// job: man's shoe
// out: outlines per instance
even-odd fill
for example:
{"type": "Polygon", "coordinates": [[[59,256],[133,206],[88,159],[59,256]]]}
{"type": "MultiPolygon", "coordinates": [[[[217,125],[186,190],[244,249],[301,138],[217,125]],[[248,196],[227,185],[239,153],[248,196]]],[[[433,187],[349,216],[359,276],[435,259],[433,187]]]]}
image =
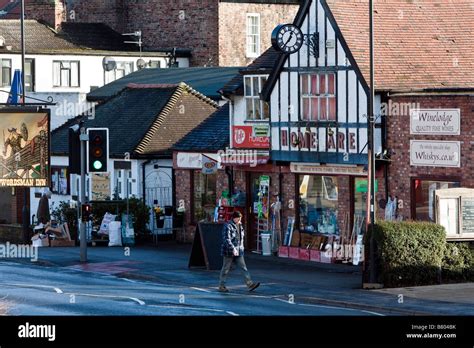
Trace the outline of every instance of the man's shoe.
{"type": "Polygon", "coordinates": [[[221,292],[226,293],[230,291],[224,286],[219,286],[219,287],[218,291],[221,292]]]}
{"type": "Polygon", "coordinates": [[[257,283],[253,283],[248,287],[250,292],[251,292],[258,288],[260,284],[259,282],[255,282],[257,283]]]}

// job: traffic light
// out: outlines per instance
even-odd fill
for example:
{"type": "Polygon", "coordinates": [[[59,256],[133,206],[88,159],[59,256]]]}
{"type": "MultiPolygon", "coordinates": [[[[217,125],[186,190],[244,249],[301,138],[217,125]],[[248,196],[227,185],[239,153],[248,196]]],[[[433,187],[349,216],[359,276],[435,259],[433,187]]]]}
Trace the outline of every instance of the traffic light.
{"type": "Polygon", "coordinates": [[[89,128],[88,131],[89,138],[88,145],[88,162],[88,173],[104,173],[108,172],[108,160],[109,156],[108,149],[108,129],[104,128],[89,128]]]}
{"type": "Polygon", "coordinates": [[[90,216],[92,213],[92,206],[89,204],[82,204],[81,209],[81,211],[82,221],[86,222],[89,220],[90,216]]]}

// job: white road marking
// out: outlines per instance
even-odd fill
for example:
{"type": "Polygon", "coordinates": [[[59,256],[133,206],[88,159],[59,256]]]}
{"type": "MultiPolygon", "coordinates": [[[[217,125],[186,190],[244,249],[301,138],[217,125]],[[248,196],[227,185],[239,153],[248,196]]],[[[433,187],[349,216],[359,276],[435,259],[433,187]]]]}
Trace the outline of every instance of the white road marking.
{"type": "Polygon", "coordinates": [[[204,311],[218,312],[221,313],[225,311],[223,310],[208,308],[194,307],[186,306],[181,306],[163,305],[148,305],[148,307],[166,308],[181,309],[195,310],[204,311]]]}
{"type": "Polygon", "coordinates": [[[239,316],[239,315],[235,313],[230,311],[226,311],[226,313],[231,315],[234,316],[239,316]]]}
{"type": "Polygon", "coordinates": [[[146,304],[145,302],[137,298],[133,297],[126,296],[110,295],[86,294],[88,293],[66,293],[64,294],[79,296],[91,297],[106,298],[111,298],[128,299],[138,303],[138,304],[142,305],[142,306],[146,304]]]}
{"type": "Polygon", "coordinates": [[[56,287],[53,289],[57,292],[55,293],[62,294],[63,294],[63,291],[60,289],[56,287]]]}
{"type": "Polygon", "coordinates": [[[55,291],[56,293],[60,294],[64,293],[63,292],[60,288],[52,286],[41,285],[31,284],[13,283],[1,283],[1,285],[8,286],[18,287],[31,288],[38,288],[51,289],[55,291]]]}
{"type": "Polygon", "coordinates": [[[293,304],[292,305],[296,304],[293,300],[293,302],[288,301],[290,300],[285,300],[278,298],[274,298],[275,300],[289,304],[293,304]]]}
{"type": "Polygon", "coordinates": [[[343,307],[339,307],[323,305],[304,304],[299,304],[297,305],[304,306],[315,307],[322,308],[326,308],[344,310],[351,311],[355,311],[368,313],[379,316],[386,316],[383,314],[374,312],[360,309],[348,308],[343,307]]]}
{"type": "Polygon", "coordinates": [[[133,283],[138,283],[135,281],[130,279],[124,278],[118,278],[124,280],[125,281],[133,283]]]}
{"type": "Polygon", "coordinates": [[[191,287],[191,289],[204,292],[209,293],[211,293],[211,291],[204,289],[195,287],[191,287]]]}

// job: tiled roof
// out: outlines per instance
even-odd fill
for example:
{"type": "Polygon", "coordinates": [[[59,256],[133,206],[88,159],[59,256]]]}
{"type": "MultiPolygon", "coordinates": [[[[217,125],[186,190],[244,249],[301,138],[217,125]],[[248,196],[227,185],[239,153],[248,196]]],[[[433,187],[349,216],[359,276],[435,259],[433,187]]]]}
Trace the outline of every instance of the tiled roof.
{"type": "Polygon", "coordinates": [[[233,77],[220,91],[223,95],[236,94],[243,94],[243,80],[242,75],[259,73],[260,74],[269,74],[274,67],[276,62],[281,54],[272,47],[270,47],[261,55],[257,58],[249,65],[245,68],[241,69],[238,74],[233,77]]]}
{"type": "MultiPolygon", "coordinates": [[[[215,103],[183,83],[178,85],[163,85],[146,86],[132,85],[124,89],[116,96],[96,108],[94,118],[85,120],[85,128],[109,128],[110,157],[122,158],[126,152],[144,154],[152,147],[156,131],[164,127],[168,127],[165,147],[159,148],[162,152],[171,153],[170,148],[193,128],[201,122],[200,118],[187,111],[184,117],[173,117],[176,115],[168,115],[169,110],[184,94],[194,96],[193,105],[207,104],[212,111],[207,112],[207,117],[215,108],[215,103]]],[[[68,128],[79,121],[80,117],[70,120],[60,127],[52,131],[52,153],[56,155],[64,155],[68,153],[68,128]]]]}
{"type": "Polygon", "coordinates": [[[190,151],[218,151],[229,146],[230,139],[229,138],[229,104],[227,103],[216,111],[179,141],[173,146],[173,150],[190,151]]]}
{"type": "Polygon", "coordinates": [[[103,101],[117,94],[130,83],[143,84],[175,84],[183,82],[191,86],[196,90],[210,98],[216,100],[222,99],[217,91],[221,88],[238,73],[239,67],[191,67],[193,68],[147,69],[139,70],[93,91],[88,94],[87,98],[91,101],[103,101]]]}
{"type": "MultiPolygon", "coordinates": [[[[75,45],[57,36],[54,30],[34,20],[25,20],[25,39],[26,49],[28,53],[38,53],[48,51],[73,51],[79,49],[75,45]]],[[[6,46],[11,46],[11,51],[9,51],[5,48],[0,48],[0,53],[19,52],[21,51],[21,39],[20,20],[6,20],[2,19],[0,22],[0,35],[4,37],[6,46]]]]}
{"type": "MultiPolygon", "coordinates": [[[[474,2],[470,0],[418,0],[414,1],[402,0],[374,0],[375,54],[375,86],[377,90],[392,90],[403,91],[408,90],[474,88],[474,41],[472,36],[474,31],[474,2]]],[[[367,82],[369,81],[369,21],[368,0],[326,0],[367,82]]]]}

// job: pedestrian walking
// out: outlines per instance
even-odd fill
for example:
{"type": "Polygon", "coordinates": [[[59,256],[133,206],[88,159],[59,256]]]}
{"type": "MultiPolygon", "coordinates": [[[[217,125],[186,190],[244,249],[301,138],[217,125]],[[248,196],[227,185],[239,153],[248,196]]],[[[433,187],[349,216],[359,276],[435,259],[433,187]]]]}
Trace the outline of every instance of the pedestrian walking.
{"type": "Polygon", "coordinates": [[[242,219],[242,214],[238,211],[233,213],[232,220],[228,222],[224,228],[223,235],[223,240],[221,252],[223,259],[223,265],[220,273],[219,286],[219,292],[226,292],[230,291],[226,288],[225,283],[229,272],[234,261],[244,274],[245,282],[250,292],[254,290],[261,284],[257,282],[253,282],[244,260],[244,229],[241,221],[242,219]]]}

